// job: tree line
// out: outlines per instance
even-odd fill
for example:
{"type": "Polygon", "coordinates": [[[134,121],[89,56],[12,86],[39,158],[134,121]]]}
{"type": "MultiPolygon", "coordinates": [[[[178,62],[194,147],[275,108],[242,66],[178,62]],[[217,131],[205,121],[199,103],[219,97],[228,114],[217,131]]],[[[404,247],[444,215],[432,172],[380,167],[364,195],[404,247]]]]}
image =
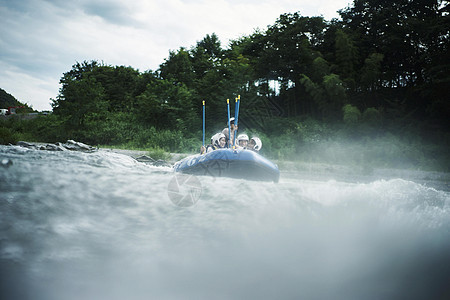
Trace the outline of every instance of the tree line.
{"type": "Polygon", "coordinates": [[[91,120],[101,121],[108,118],[108,113],[132,113],[138,122],[159,129],[178,129],[190,134],[200,128],[202,99],[207,103],[207,120],[209,124],[226,122],[226,98],[234,99],[238,94],[242,97],[242,123],[251,127],[266,128],[267,117],[296,118],[308,116],[316,119],[328,121],[341,120],[346,112],[349,116],[347,120],[357,120],[362,117],[418,120],[442,127],[450,112],[447,92],[449,88],[449,7],[447,1],[400,0],[393,2],[381,0],[355,0],[351,6],[339,11],[342,20],[325,21],[323,17],[306,17],[296,13],[282,15],[264,31],[260,30],[232,41],[224,50],[216,34],[207,35],[193,47],[171,51],[158,70],[141,73],[131,67],[105,65],[96,61],[77,63],[61,79],[60,93],[53,102],[54,113],[63,117],[68,128],[81,129],[91,120]]]}

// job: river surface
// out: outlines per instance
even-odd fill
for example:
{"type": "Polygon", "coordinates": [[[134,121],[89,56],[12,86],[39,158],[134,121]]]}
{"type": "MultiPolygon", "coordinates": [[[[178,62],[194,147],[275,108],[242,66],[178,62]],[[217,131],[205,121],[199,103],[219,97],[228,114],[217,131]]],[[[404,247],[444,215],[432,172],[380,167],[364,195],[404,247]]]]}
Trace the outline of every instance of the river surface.
{"type": "Polygon", "coordinates": [[[176,176],[169,167],[155,167],[139,162],[128,156],[102,150],[92,153],[70,151],[58,152],[32,150],[15,146],[0,146],[0,299],[35,299],[39,300],[76,299],[434,299],[450,299],[450,192],[445,188],[449,182],[416,182],[408,177],[391,176],[387,179],[353,180],[338,180],[311,174],[282,171],[279,184],[203,176],[184,178],[176,176]]]}

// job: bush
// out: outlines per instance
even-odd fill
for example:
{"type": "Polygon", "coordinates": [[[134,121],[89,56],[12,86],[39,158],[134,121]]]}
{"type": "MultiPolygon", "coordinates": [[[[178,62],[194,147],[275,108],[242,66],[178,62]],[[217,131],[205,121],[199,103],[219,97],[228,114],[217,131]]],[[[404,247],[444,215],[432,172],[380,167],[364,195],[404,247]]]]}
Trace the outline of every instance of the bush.
{"type": "MultiPolygon", "coordinates": [[[[296,144],[294,140],[292,139],[292,135],[289,133],[277,136],[273,136],[270,140],[271,140],[271,149],[266,149],[270,151],[271,156],[277,159],[293,159],[296,152],[296,144]]],[[[264,147],[264,141],[263,143],[263,149],[264,147]]]]}
{"type": "Polygon", "coordinates": [[[156,160],[169,160],[171,157],[171,155],[167,153],[164,149],[157,147],[153,147],[155,148],[150,148],[148,151],[148,155],[152,158],[156,160]]]}
{"type": "Polygon", "coordinates": [[[344,123],[349,124],[357,124],[361,117],[361,113],[359,109],[356,107],[349,104],[347,104],[342,108],[343,112],[343,119],[344,123]]]}
{"type": "Polygon", "coordinates": [[[362,115],[362,119],[365,123],[373,125],[379,124],[380,121],[381,123],[381,116],[380,112],[376,109],[372,107],[371,108],[367,108],[363,113],[362,115]]]}
{"type": "Polygon", "coordinates": [[[19,140],[16,133],[15,133],[9,128],[5,127],[1,126],[3,127],[0,127],[0,144],[6,145],[11,144],[15,144],[19,140]]]}
{"type": "MultiPolygon", "coordinates": [[[[199,150],[202,143],[200,139],[198,138],[191,138],[185,137],[185,138],[181,140],[180,149],[177,150],[177,152],[190,153],[197,153],[199,150]]],[[[209,142],[207,141],[209,140],[205,138],[205,143],[209,142]]]]}
{"type": "Polygon", "coordinates": [[[329,130],[326,125],[322,122],[309,118],[305,119],[305,120],[298,123],[295,129],[296,136],[298,137],[298,141],[304,144],[316,143],[320,141],[326,140],[329,133],[329,130]]]}
{"type": "Polygon", "coordinates": [[[34,119],[26,121],[24,119],[25,126],[25,130],[30,133],[30,138],[25,140],[37,142],[53,142],[64,141],[68,139],[67,135],[63,128],[61,119],[53,114],[45,116],[40,116],[34,119]]]}

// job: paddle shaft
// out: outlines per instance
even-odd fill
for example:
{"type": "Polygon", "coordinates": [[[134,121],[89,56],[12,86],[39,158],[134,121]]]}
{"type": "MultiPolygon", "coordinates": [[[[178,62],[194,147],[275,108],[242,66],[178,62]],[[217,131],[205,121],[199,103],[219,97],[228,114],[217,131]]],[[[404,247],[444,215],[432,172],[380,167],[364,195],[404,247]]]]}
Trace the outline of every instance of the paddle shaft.
{"type": "Polygon", "coordinates": [[[203,101],[203,146],[205,146],[205,101],[203,101]]]}
{"type": "Polygon", "coordinates": [[[229,141],[228,146],[230,149],[231,143],[231,132],[230,115],[230,110],[229,99],[227,99],[227,104],[228,120],[228,126],[229,132],[228,130],[229,137],[229,141]]]}
{"type": "Polygon", "coordinates": [[[235,128],[234,140],[233,144],[236,145],[236,139],[238,131],[238,121],[239,113],[240,99],[240,95],[238,95],[237,99],[236,97],[235,112],[235,128]]]}

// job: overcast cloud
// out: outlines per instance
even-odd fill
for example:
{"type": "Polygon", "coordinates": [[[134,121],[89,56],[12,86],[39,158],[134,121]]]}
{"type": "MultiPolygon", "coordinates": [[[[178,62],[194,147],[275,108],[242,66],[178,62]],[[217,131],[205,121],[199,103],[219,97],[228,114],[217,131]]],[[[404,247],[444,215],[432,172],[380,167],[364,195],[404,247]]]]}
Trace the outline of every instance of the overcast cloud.
{"type": "Polygon", "coordinates": [[[110,65],[121,65],[130,66],[142,72],[148,70],[156,70],[172,50],[182,47],[190,48],[208,34],[216,33],[225,48],[230,39],[236,39],[244,35],[250,35],[257,28],[263,29],[273,24],[280,14],[298,12],[304,16],[322,16],[327,20],[338,17],[337,10],[347,7],[353,1],[345,0],[141,0],[129,1],[125,0],[0,0],[0,87],[17,98],[21,102],[28,103],[38,110],[51,110],[50,99],[58,96],[59,80],[64,72],[69,71],[74,63],[86,60],[98,60],[110,65]]]}

